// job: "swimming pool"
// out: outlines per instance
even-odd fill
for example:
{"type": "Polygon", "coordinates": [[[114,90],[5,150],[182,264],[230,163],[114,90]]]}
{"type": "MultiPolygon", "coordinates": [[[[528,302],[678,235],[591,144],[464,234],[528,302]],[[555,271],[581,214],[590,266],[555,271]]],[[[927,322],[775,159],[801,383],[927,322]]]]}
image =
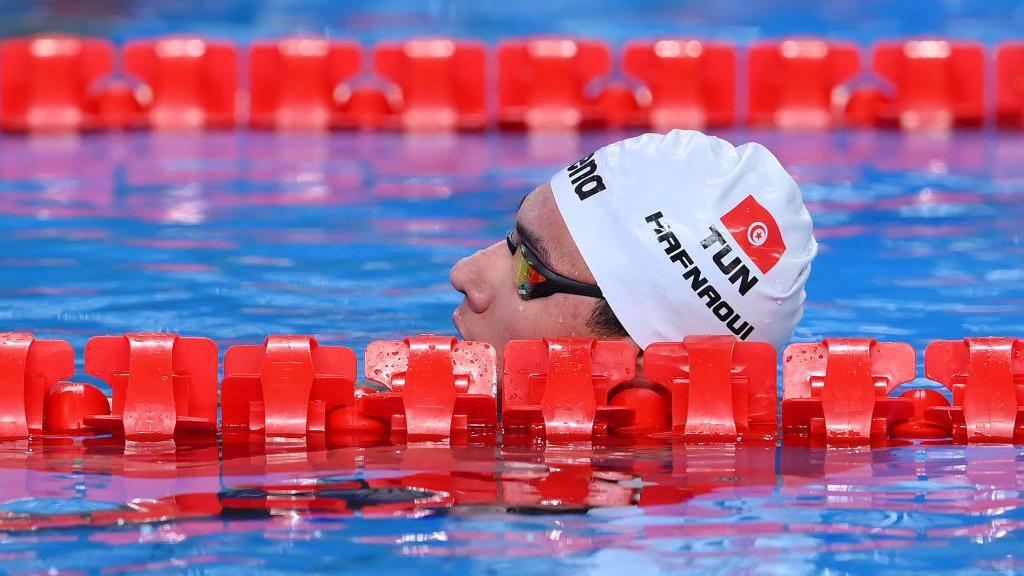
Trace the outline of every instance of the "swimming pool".
{"type": "MultiPolygon", "coordinates": [[[[930,440],[871,448],[600,442],[548,447],[428,444],[340,446],[322,438],[270,445],[229,436],[143,448],[105,437],[0,442],[0,572],[43,573],[461,572],[497,574],[727,572],[731,573],[1012,572],[1022,569],[1024,449],[1018,446],[959,446],[930,440]]],[[[211,337],[223,352],[234,344],[260,344],[267,334],[299,333],[362,351],[369,342],[427,332],[452,333],[450,314],[461,298],[448,284],[447,269],[458,259],[505,236],[522,195],[568,162],[634,132],[404,134],[387,132],[277,133],[239,130],[200,133],[116,132],[68,136],[0,136],[0,327],[70,341],[78,352],[92,335],[156,330],[211,337]]],[[[781,132],[737,129],[713,131],[736,144],[753,139],[768,146],[800,181],[820,244],[798,342],[840,335],[909,342],[920,353],[930,340],[1024,333],[1024,150],[1020,132],[986,129],[927,135],[879,131],[781,132]]],[[[614,43],[681,32],[745,44],[760,38],[812,33],[861,43],[924,34],[971,38],[987,44],[1020,37],[1024,8],[1011,1],[896,6],[886,2],[773,3],[763,6],[733,1],[679,8],[675,2],[601,2],[582,5],[553,2],[503,6],[452,2],[219,2],[198,14],[185,3],[122,2],[86,8],[57,1],[0,7],[0,30],[12,33],[57,29],[124,40],[164,33],[202,33],[238,41],[304,32],[371,42],[430,33],[489,40],[524,34],[589,34],[614,43]]],[[[84,374],[79,352],[76,380],[95,381],[84,374]]],[[[936,387],[922,377],[913,386],[936,387]]]]}
{"type": "MultiPolygon", "coordinates": [[[[1019,561],[1023,451],[1017,447],[910,446],[875,449],[815,449],[795,447],[590,445],[541,449],[426,445],[332,448],[327,445],[265,447],[230,441],[151,453],[100,438],[69,445],[44,440],[0,445],[4,570],[14,573],[77,569],[95,572],[374,571],[552,572],[725,570],[754,572],[1015,570],[1019,561]]],[[[186,134],[134,133],[0,138],[0,239],[3,243],[0,301],[4,328],[69,340],[79,350],[89,335],[159,329],[212,337],[221,346],[260,343],[267,333],[315,333],[323,343],[364,348],[369,341],[422,332],[451,333],[450,314],[460,297],[447,285],[447,268],[467,252],[503,237],[522,193],[565,163],[627,133],[423,135],[336,133],[317,136],[238,132],[186,134]]],[[[787,133],[721,131],[730,141],[760,140],[772,149],[800,180],[822,247],[808,288],[809,305],[795,339],[810,340],[838,334],[908,341],[920,350],[932,339],[1024,332],[1022,154],[1018,134],[980,131],[935,136],[880,132],[787,133]]]]}

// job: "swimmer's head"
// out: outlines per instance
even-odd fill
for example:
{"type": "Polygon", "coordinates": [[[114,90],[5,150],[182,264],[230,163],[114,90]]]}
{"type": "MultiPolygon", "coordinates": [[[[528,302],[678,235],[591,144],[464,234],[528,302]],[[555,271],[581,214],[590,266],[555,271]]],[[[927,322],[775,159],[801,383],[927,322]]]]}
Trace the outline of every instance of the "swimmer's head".
{"type": "Polygon", "coordinates": [[[510,223],[510,238],[505,238],[484,249],[461,260],[451,269],[450,276],[453,286],[465,296],[453,315],[453,322],[463,338],[493,343],[499,352],[509,340],[565,336],[621,339],[628,336],[618,323],[604,298],[559,292],[526,300],[520,295],[517,279],[522,278],[522,253],[519,247],[524,245],[549,272],[594,287],[596,283],[559,213],[549,184],[545,183],[525,196],[516,215],[515,223],[510,223]]]}
{"type": "Polygon", "coordinates": [[[659,341],[679,341],[691,334],[733,334],[747,341],[767,341],[781,348],[790,337],[802,314],[807,276],[817,249],[810,218],[797,185],[769,151],[755,142],[735,147],[725,141],[696,132],[675,130],[666,135],[648,134],[609,145],[562,170],[526,197],[517,215],[517,234],[459,262],[451,271],[452,284],[467,297],[452,318],[465,339],[489,341],[500,349],[511,339],[565,336],[631,339],[640,348],[659,341]],[[520,281],[544,282],[547,275],[556,279],[524,301],[520,281]],[[524,251],[527,263],[540,264],[524,274],[524,251]]]}

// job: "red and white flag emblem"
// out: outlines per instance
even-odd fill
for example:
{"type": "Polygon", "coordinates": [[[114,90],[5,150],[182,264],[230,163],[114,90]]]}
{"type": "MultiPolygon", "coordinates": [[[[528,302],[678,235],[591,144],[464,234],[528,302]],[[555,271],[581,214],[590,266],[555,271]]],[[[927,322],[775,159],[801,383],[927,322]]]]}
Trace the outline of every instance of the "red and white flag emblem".
{"type": "Polygon", "coordinates": [[[762,272],[766,274],[777,264],[786,250],[786,246],[777,223],[769,211],[760,204],[752,195],[748,195],[745,199],[723,216],[721,220],[735,241],[762,272]]]}

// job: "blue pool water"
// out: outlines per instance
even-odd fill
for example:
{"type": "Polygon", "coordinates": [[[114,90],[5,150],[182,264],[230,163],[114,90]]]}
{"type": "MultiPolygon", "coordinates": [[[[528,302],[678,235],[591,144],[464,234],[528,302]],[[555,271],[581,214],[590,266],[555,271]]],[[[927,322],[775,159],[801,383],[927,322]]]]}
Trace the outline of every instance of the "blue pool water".
{"type": "MultiPolygon", "coordinates": [[[[89,572],[223,573],[333,571],[528,573],[727,571],[751,573],[1019,570],[1024,518],[1024,451],[1014,447],[907,446],[869,450],[741,446],[573,446],[531,450],[421,445],[402,447],[263,446],[234,441],[140,451],[100,437],[67,445],[51,440],[0,444],[0,554],[8,573],[89,572]]],[[[322,342],[363,348],[368,341],[422,332],[452,333],[449,315],[460,299],[447,283],[447,268],[461,256],[503,237],[521,195],[564,163],[628,133],[532,136],[494,133],[450,136],[340,133],[318,136],[237,132],[201,134],[110,134],[62,138],[0,137],[0,325],[71,341],[79,352],[90,335],[155,329],[213,337],[222,350],[236,343],[259,343],[267,333],[316,333],[322,342]]],[[[874,132],[814,134],[720,132],[735,143],[755,138],[771,147],[800,180],[822,248],[809,284],[807,312],[795,338],[808,341],[833,334],[909,341],[920,351],[931,339],[1024,334],[1024,151],[1018,134],[980,131],[937,136],[874,132]]]]}
{"type": "Polygon", "coordinates": [[[692,0],[527,0],[515,3],[475,2],[467,0],[354,0],[343,2],[328,0],[223,0],[204,4],[200,11],[194,3],[178,0],[124,0],[94,1],[39,0],[30,3],[0,2],[0,33],[9,34],[58,30],[109,37],[120,41],[161,34],[197,33],[242,41],[299,33],[316,34],[371,42],[425,35],[440,35],[496,41],[506,37],[542,34],[589,35],[620,44],[632,39],[684,35],[728,40],[742,45],[764,37],[810,34],[867,43],[888,38],[929,35],[981,41],[988,44],[1020,38],[1024,22],[1024,5],[1018,0],[987,0],[979,3],[960,0],[925,0],[914,2],[883,0],[833,0],[826,2],[791,0],[701,2],[692,0]]]}

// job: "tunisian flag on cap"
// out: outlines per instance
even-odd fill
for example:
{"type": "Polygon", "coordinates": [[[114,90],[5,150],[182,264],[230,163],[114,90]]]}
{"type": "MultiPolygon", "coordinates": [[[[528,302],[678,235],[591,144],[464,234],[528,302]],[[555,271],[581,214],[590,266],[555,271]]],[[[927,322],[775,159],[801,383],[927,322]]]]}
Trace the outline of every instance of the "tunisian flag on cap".
{"type": "Polygon", "coordinates": [[[749,195],[721,218],[723,223],[735,241],[762,272],[766,275],[779,261],[787,249],[777,222],[768,210],[761,205],[752,195],[749,195]]]}
{"type": "Polygon", "coordinates": [[[797,184],[769,150],[754,142],[736,147],[723,140],[697,132],[676,130],[663,134],[646,134],[606,146],[587,158],[586,168],[574,164],[553,175],[550,185],[563,220],[610,307],[637,345],[644,348],[654,342],[678,342],[691,335],[733,335],[748,341],[770,342],[780,349],[788,342],[804,308],[806,283],[817,248],[811,219],[797,184]],[[602,183],[597,188],[580,187],[585,177],[602,183]],[[718,245],[717,234],[727,246],[718,245]]]}

